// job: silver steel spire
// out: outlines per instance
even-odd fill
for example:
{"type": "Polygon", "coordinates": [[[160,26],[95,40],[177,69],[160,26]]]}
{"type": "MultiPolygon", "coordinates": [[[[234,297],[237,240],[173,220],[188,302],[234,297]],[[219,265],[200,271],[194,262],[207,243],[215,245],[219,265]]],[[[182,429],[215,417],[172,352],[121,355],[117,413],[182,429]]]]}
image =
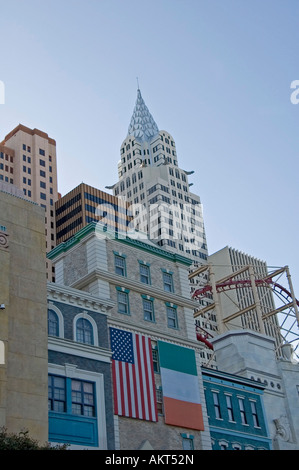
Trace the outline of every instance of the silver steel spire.
{"type": "Polygon", "coordinates": [[[159,133],[158,127],[148,109],[142,97],[139,87],[138,86],[137,94],[137,98],[128,130],[128,135],[133,135],[137,140],[142,141],[149,141],[153,137],[159,133]]]}

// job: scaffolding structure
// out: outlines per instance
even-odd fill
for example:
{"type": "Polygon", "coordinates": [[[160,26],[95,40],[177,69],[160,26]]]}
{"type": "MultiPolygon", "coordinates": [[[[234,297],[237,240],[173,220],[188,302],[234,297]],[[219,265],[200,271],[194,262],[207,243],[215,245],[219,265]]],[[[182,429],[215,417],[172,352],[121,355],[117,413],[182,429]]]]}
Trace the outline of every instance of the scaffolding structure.
{"type": "Polygon", "coordinates": [[[253,265],[242,266],[231,274],[219,280],[215,279],[215,267],[211,264],[206,264],[189,273],[189,281],[205,274],[206,284],[197,288],[193,293],[192,298],[199,300],[207,297],[211,299],[205,306],[200,306],[194,313],[198,340],[203,342],[208,348],[213,349],[210,339],[217,334],[221,334],[228,330],[239,328],[248,328],[275,338],[277,355],[282,356],[282,345],[286,343],[291,344],[295,360],[299,360],[299,303],[295,295],[288,266],[277,268],[265,274],[257,271],[253,265]],[[222,308],[223,296],[229,297],[230,306],[236,306],[229,312],[222,308]],[[269,296],[269,290],[274,302],[264,302],[265,297],[269,296]],[[236,291],[235,297],[229,294],[232,290],[236,291]]]}

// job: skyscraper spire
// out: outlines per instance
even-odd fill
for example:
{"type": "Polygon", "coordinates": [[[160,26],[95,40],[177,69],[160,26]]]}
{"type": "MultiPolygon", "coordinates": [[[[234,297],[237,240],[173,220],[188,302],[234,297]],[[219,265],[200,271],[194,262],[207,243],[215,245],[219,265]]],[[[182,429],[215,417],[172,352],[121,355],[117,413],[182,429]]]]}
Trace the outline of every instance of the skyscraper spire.
{"type": "Polygon", "coordinates": [[[148,109],[142,97],[139,87],[139,83],[138,82],[137,98],[128,130],[128,135],[133,135],[137,140],[141,141],[149,141],[153,137],[159,133],[158,127],[148,109]]]}

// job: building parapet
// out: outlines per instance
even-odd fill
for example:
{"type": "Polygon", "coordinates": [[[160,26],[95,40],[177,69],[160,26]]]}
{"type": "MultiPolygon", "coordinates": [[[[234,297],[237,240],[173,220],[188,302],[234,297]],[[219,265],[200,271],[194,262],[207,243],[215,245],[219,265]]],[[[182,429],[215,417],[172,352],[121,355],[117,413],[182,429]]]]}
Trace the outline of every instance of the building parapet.
{"type": "Polygon", "coordinates": [[[14,128],[10,133],[5,136],[5,138],[0,144],[5,145],[7,141],[15,135],[17,131],[22,131],[27,133],[31,135],[38,135],[43,138],[48,139],[49,144],[55,145],[56,147],[56,141],[48,136],[48,134],[35,128],[33,129],[28,128],[28,127],[21,124],[20,124],[14,128]]]}
{"type": "Polygon", "coordinates": [[[122,232],[116,232],[106,227],[99,222],[91,222],[90,224],[80,230],[70,239],[62,243],[56,247],[47,254],[48,259],[52,260],[72,248],[88,235],[94,233],[98,236],[113,239],[131,246],[135,248],[138,248],[174,262],[181,263],[188,266],[192,265],[192,260],[179,254],[175,253],[169,252],[155,245],[150,241],[146,242],[137,238],[139,232],[135,233],[136,238],[133,238],[122,232]]]}

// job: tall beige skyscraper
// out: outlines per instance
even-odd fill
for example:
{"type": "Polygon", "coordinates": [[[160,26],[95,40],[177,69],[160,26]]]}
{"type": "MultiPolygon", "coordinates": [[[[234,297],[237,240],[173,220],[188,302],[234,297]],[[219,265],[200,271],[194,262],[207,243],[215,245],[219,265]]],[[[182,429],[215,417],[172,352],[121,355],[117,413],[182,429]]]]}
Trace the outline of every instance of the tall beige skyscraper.
{"type": "MultiPolygon", "coordinates": [[[[219,331],[233,329],[251,329],[275,338],[277,351],[280,351],[281,339],[281,334],[277,314],[275,313],[276,307],[271,284],[261,280],[271,279],[266,262],[231,247],[227,246],[209,256],[209,262],[213,269],[213,274],[217,292],[214,298],[213,307],[217,302],[218,308],[204,311],[200,319],[202,326],[210,324],[210,327],[216,331],[215,313],[219,308],[221,312],[221,318],[225,326],[219,331]]],[[[210,274],[210,286],[211,284],[211,272],[210,274]]]]}
{"type": "MultiPolygon", "coordinates": [[[[55,211],[55,203],[58,198],[57,183],[56,150],[56,144],[55,140],[49,137],[48,134],[37,129],[32,129],[20,124],[11,131],[0,144],[0,180],[13,184],[23,191],[24,197],[45,208],[45,217],[46,251],[48,252],[56,246],[55,211]]],[[[50,265],[48,263],[47,270],[47,275],[49,280],[54,280],[54,274],[50,265]]]]}
{"type": "Polygon", "coordinates": [[[21,190],[8,183],[0,183],[0,303],[1,307],[0,312],[0,428],[6,428],[9,433],[18,433],[23,429],[27,430],[32,438],[38,440],[42,445],[48,438],[48,390],[47,309],[47,292],[45,264],[44,214],[42,208],[25,200],[21,190]]]}

